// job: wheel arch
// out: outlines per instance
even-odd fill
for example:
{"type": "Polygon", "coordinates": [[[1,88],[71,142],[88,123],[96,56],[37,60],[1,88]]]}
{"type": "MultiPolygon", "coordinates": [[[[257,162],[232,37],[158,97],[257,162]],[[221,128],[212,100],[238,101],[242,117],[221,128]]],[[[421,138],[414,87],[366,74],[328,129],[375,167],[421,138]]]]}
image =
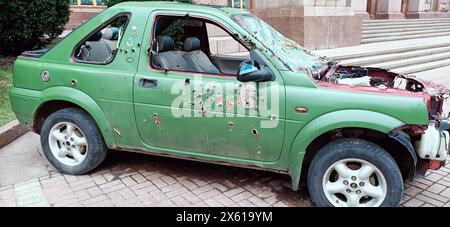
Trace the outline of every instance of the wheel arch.
{"type": "Polygon", "coordinates": [[[299,186],[303,186],[308,172],[310,162],[316,153],[331,140],[330,136],[341,130],[347,130],[347,132],[352,133],[362,130],[366,132],[364,139],[380,145],[382,141],[387,141],[390,147],[386,145],[380,146],[392,155],[401,154],[400,157],[394,157],[397,163],[408,163],[407,167],[398,166],[406,171],[402,171],[403,176],[409,176],[410,171],[406,170],[415,167],[416,156],[413,150],[411,154],[411,148],[389,134],[394,130],[404,125],[401,121],[385,114],[370,111],[360,110],[343,110],[326,114],[319,117],[310,122],[300,130],[290,148],[289,161],[289,173],[292,179],[292,186],[294,190],[298,190],[299,186]],[[407,158],[408,162],[403,161],[399,162],[403,158],[407,158]],[[399,148],[402,152],[394,152],[399,148]],[[379,138],[376,142],[373,138],[379,138]],[[374,136],[371,140],[370,136],[374,136]]]}
{"type": "Polygon", "coordinates": [[[99,105],[88,95],[76,89],[64,87],[55,87],[47,89],[42,92],[43,101],[36,110],[34,114],[34,119],[33,130],[37,133],[39,133],[45,119],[54,112],[65,108],[74,107],[81,109],[89,114],[94,120],[99,128],[100,132],[101,132],[105,142],[109,148],[115,147],[115,142],[111,127],[105,115],[99,105]]]}

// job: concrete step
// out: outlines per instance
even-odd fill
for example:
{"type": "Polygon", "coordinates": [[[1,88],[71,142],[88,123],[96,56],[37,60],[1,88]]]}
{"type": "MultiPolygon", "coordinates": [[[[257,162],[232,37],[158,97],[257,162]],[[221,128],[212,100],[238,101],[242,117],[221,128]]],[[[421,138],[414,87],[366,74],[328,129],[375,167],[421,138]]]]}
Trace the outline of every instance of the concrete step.
{"type": "Polygon", "coordinates": [[[412,19],[400,20],[379,20],[363,21],[363,26],[367,27],[374,26],[396,25],[406,25],[404,24],[411,25],[429,24],[442,23],[448,23],[450,22],[450,18],[439,18],[437,19],[420,19],[416,20],[412,19]]]}
{"type": "Polygon", "coordinates": [[[427,24],[413,25],[409,24],[401,25],[394,25],[396,24],[386,25],[380,26],[362,27],[362,31],[368,32],[371,31],[375,31],[391,29],[416,29],[423,28],[438,27],[436,28],[444,27],[448,27],[450,24],[450,22],[445,22],[447,23],[433,24],[427,24]]]}
{"type": "Polygon", "coordinates": [[[393,61],[389,61],[382,63],[369,65],[369,66],[374,67],[380,68],[389,69],[403,68],[409,66],[421,65],[426,63],[439,61],[444,60],[449,60],[450,58],[450,52],[444,52],[446,53],[442,53],[424,56],[418,56],[401,60],[393,61]]]}
{"type": "Polygon", "coordinates": [[[450,29],[450,23],[446,26],[431,26],[418,27],[404,28],[404,27],[392,29],[371,30],[368,30],[362,31],[362,35],[380,34],[385,33],[392,33],[397,34],[397,33],[418,31],[423,32],[433,32],[438,31],[442,29],[450,29]]]}
{"type": "Polygon", "coordinates": [[[339,62],[344,65],[370,65],[387,62],[392,61],[400,60],[417,57],[418,56],[425,56],[443,53],[450,52],[450,43],[449,46],[441,46],[422,49],[415,49],[411,51],[401,52],[403,53],[380,54],[370,56],[366,57],[357,57],[339,62]]]}
{"type": "Polygon", "coordinates": [[[362,44],[380,42],[395,41],[400,40],[417,39],[430,37],[443,36],[449,36],[450,34],[450,32],[438,32],[434,33],[428,34],[406,35],[400,36],[386,37],[370,38],[366,39],[362,39],[362,44]]]}
{"type": "Polygon", "coordinates": [[[340,60],[361,59],[367,57],[375,57],[381,55],[391,54],[422,50],[438,48],[450,46],[450,36],[443,37],[433,37],[420,39],[416,39],[395,41],[380,43],[373,43],[365,44],[357,46],[340,48],[324,50],[316,50],[315,53],[322,56],[325,56],[334,60],[340,60]]]}
{"type": "Polygon", "coordinates": [[[426,34],[430,34],[443,33],[450,32],[450,27],[446,28],[437,30],[432,30],[412,31],[402,32],[390,33],[386,33],[386,32],[374,34],[364,34],[362,35],[362,39],[368,39],[384,37],[393,37],[408,36],[426,34]]]}
{"type": "Polygon", "coordinates": [[[402,22],[409,21],[407,22],[425,21],[436,21],[449,20],[450,22],[450,18],[423,18],[419,19],[375,19],[363,20],[363,23],[383,23],[394,22],[402,22]]]}
{"type": "Polygon", "coordinates": [[[402,74],[412,74],[425,71],[443,67],[450,66],[450,59],[444,59],[446,60],[435,61],[423,64],[411,66],[400,68],[392,69],[391,71],[402,74]]]}

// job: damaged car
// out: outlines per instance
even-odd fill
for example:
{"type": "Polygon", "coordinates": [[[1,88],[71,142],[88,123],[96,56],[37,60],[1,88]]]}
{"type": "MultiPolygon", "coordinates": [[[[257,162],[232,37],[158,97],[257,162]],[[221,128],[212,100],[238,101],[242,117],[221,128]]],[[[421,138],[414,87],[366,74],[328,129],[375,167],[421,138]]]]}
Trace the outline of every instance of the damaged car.
{"type": "Polygon", "coordinates": [[[337,62],[315,55],[281,34],[262,20],[248,12],[224,7],[211,7],[170,2],[127,2],[110,7],[82,25],[50,49],[24,52],[14,63],[14,85],[10,92],[11,105],[20,123],[40,135],[43,152],[51,164],[63,173],[77,175],[89,173],[102,163],[109,150],[119,150],[270,171],[290,175],[293,189],[306,188],[316,206],[357,207],[398,206],[401,200],[405,182],[424,175],[429,169],[436,170],[445,164],[449,151],[449,123],[442,109],[450,93],[445,87],[407,75],[400,75],[383,69],[341,65],[337,62]]]}

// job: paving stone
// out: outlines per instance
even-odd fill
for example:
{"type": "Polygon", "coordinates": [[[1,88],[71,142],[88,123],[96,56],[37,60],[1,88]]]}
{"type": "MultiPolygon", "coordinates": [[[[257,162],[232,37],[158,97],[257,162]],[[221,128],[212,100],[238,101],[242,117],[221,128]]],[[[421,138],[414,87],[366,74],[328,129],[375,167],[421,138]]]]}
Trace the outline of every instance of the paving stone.
{"type": "Polygon", "coordinates": [[[447,198],[450,198],[450,188],[446,188],[443,192],[441,192],[440,196],[441,195],[447,198]]]}
{"type": "Polygon", "coordinates": [[[437,194],[441,193],[441,192],[447,188],[447,187],[437,183],[434,184],[428,188],[427,187],[427,191],[437,194]]]}
{"type": "MultiPolygon", "coordinates": [[[[161,207],[167,206],[196,207],[260,207],[313,206],[305,191],[294,192],[290,190],[290,179],[286,176],[266,172],[205,164],[165,158],[151,157],[151,163],[145,156],[128,153],[120,154],[112,153],[113,158],[96,170],[87,175],[73,176],[51,171],[48,175],[11,185],[1,185],[0,190],[0,206],[44,206],[65,207],[80,206],[93,207],[113,206],[126,207],[133,206],[138,207],[142,206],[161,207]]],[[[425,178],[410,182],[405,182],[405,191],[401,202],[401,206],[409,207],[450,206],[450,168],[444,168],[438,171],[430,171],[425,178]]]]}
{"type": "Polygon", "coordinates": [[[441,207],[444,203],[439,201],[423,195],[422,194],[418,194],[420,195],[415,196],[415,198],[424,202],[429,203],[435,206],[441,207]]]}

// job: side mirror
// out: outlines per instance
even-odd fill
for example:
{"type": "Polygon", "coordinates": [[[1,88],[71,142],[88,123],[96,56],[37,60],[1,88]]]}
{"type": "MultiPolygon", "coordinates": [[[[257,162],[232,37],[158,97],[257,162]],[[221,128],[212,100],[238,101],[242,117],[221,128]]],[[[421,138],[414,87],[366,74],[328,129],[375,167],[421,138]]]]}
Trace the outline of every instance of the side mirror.
{"type": "Polygon", "coordinates": [[[250,61],[246,61],[242,63],[241,63],[239,71],[237,77],[238,81],[243,82],[257,82],[255,83],[262,82],[273,81],[275,80],[275,76],[271,70],[267,67],[259,67],[259,64],[252,65],[250,61]]]}

